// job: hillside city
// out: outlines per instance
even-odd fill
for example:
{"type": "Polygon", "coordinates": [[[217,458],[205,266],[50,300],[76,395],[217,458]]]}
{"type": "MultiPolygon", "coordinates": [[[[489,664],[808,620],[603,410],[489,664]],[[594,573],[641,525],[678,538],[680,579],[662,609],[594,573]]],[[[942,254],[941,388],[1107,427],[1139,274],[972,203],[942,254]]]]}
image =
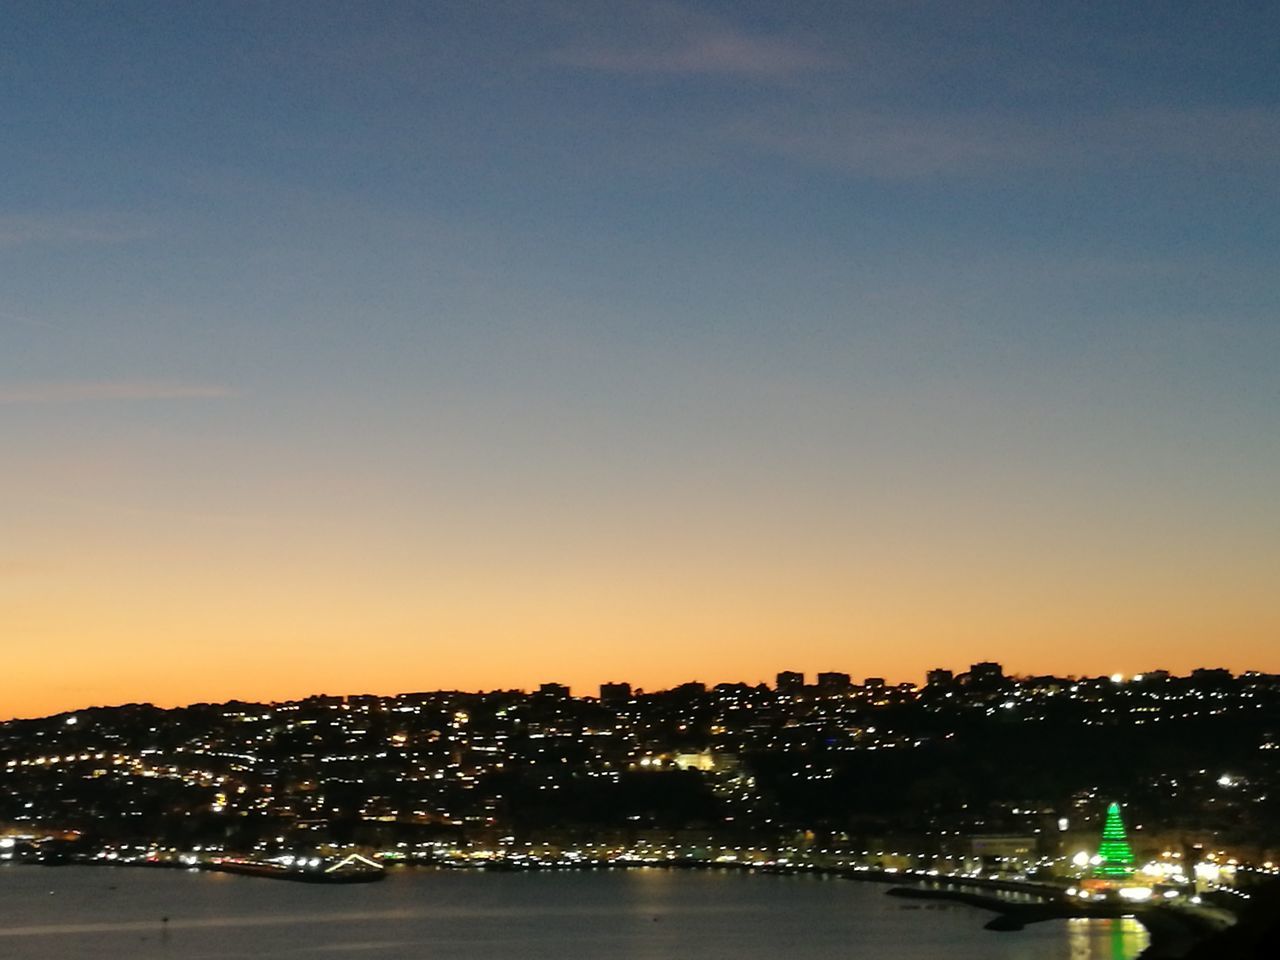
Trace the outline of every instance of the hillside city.
{"type": "Polygon", "coordinates": [[[536,690],[320,696],[282,703],[201,703],[174,710],[135,703],[0,723],[0,859],[151,861],[229,853],[272,857],[358,851],[385,862],[546,864],[649,861],[859,864],[880,869],[937,867],[1023,876],[1069,874],[1097,844],[1109,802],[1120,803],[1138,862],[1164,863],[1169,875],[1210,871],[1225,884],[1236,866],[1270,872],[1280,856],[1280,676],[1201,668],[1184,677],[1157,670],[1129,677],[1013,677],[986,661],[960,673],[933,669],[922,686],[832,673],[779,672],[774,685],[687,683],[655,693],[609,682],[587,697],[551,682],[536,690]]]}

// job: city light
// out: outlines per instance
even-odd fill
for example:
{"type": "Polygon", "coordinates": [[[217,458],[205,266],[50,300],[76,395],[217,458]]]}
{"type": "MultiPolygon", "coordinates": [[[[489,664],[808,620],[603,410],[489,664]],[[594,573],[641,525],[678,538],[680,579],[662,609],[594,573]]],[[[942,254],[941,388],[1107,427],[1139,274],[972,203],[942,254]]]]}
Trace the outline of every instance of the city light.
{"type": "MultiPolygon", "coordinates": [[[[108,815],[129,826],[158,789],[170,791],[168,816],[188,819],[196,841],[187,849],[104,838],[82,855],[93,862],[318,873],[356,853],[375,864],[544,869],[588,866],[717,863],[724,869],[855,872],[882,877],[1042,884],[1077,904],[1189,902],[1191,884],[1246,900],[1240,876],[1257,870],[1240,850],[1220,843],[1195,854],[1150,811],[1169,808],[1191,823],[1199,803],[1213,815],[1251,801],[1266,777],[1242,769],[1223,774],[1208,763],[1160,771],[1126,785],[1126,803],[1144,823],[1127,833],[1118,801],[1047,756],[1036,775],[1010,776],[1004,801],[947,808],[933,795],[920,796],[924,835],[895,834],[896,810],[880,819],[885,845],[859,845],[855,834],[788,827],[810,813],[778,802],[795,788],[855,805],[869,782],[853,773],[882,754],[896,753],[906,769],[931,770],[941,753],[982,758],[996,735],[1026,725],[1072,737],[1092,737],[1105,750],[1111,726],[1178,717],[1199,701],[1224,704],[1222,691],[1234,689],[1234,710],[1272,695],[1269,682],[1249,676],[1232,687],[1218,674],[1206,692],[1193,680],[1146,675],[1143,685],[1116,685],[1109,679],[1012,678],[990,663],[976,686],[961,672],[923,686],[845,683],[841,674],[819,687],[792,673],[785,693],[763,685],[694,683],[653,694],[602,686],[601,696],[577,696],[558,683],[537,690],[308,698],[284,703],[207,705],[190,711],[140,707],[99,709],[89,718],[0,725],[0,819],[20,829],[62,818],[68,828],[91,828],[108,815]],[[545,834],[520,829],[511,816],[513,798],[533,798],[554,816],[580,802],[588,783],[596,796],[644,799],[609,811],[618,825],[590,829],[565,818],[545,834]],[[649,812],[679,790],[697,799],[697,827],[680,820],[683,840],[649,812]],[[1068,785],[1052,803],[1028,789],[1040,778],[1068,785]],[[235,838],[245,821],[271,827],[246,843],[235,838]],[[369,845],[338,842],[354,826],[369,845]],[[82,791],[84,803],[63,804],[67,789],[82,791]]],[[[40,860],[61,840],[39,837],[0,844],[5,860],[40,860]]],[[[347,859],[344,869],[372,870],[368,863],[347,859]]]]}

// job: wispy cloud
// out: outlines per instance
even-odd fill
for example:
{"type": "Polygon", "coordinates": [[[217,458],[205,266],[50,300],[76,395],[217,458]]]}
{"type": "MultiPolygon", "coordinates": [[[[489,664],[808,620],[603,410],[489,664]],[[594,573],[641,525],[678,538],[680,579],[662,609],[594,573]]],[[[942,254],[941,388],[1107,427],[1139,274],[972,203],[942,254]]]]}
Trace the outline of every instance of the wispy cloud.
{"type": "Polygon", "coordinates": [[[226,386],[165,381],[120,380],[116,381],[39,381],[0,385],[0,404],[51,404],[93,401],[137,401],[222,399],[235,396],[236,392],[226,386]]]}
{"type": "Polygon", "coordinates": [[[622,46],[590,46],[560,51],[555,58],[558,63],[592,70],[630,74],[701,75],[722,75],[766,77],[783,77],[803,72],[828,69],[836,65],[832,59],[817,49],[784,38],[756,37],[724,30],[711,33],[675,38],[667,42],[622,46]]]}
{"type": "Polygon", "coordinates": [[[149,236],[153,231],[133,218],[94,215],[27,214],[0,215],[0,249],[36,244],[112,244],[128,242],[149,236]]]}
{"type": "Polygon", "coordinates": [[[553,54],[552,61],[563,66],[617,74],[686,76],[717,76],[782,80],[800,74],[831,69],[840,65],[813,37],[745,29],[728,19],[675,2],[634,3],[611,10],[608,16],[588,12],[576,24],[578,36],[553,54]]]}
{"type": "Polygon", "coordinates": [[[1273,165],[1280,152],[1280,113],[1263,109],[1161,108],[1111,110],[1052,122],[1036,117],[1006,116],[992,113],[940,114],[863,110],[757,115],[725,125],[727,138],[793,159],[844,170],[855,175],[895,180],[948,175],[977,176],[1007,174],[1025,170],[1119,168],[1158,163],[1210,168],[1224,165],[1238,171],[1273,165]]]}

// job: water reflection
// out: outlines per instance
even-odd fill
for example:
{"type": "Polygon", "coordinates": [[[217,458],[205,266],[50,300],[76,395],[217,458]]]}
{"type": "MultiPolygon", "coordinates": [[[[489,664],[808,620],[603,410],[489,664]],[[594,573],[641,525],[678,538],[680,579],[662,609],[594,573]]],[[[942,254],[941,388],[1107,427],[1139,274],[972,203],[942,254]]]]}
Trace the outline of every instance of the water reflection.
{"type": "Polygon", "coordinates": [[[1101,919],[1075,918],[1068,921],[1068,938],[1071,960],[1129,960],[1142,952],[1149,944],[1149,937],[1146,930],[1136,918],[1127,917],[1118,919],[1101,919]]]}
{"type": "Polygon", "coordinates": [[[0,868],[0,956],[5,960],[95,960],[122,956],[134,960],[300,960],[305,956],[431,960],[664,960],[674,957],[732,957],[736,960],[829,960],[833,957],[874,957],[889,960],[1132,960],[1147,944],[1146,932],[1134,921],[1087,920],[1034,923],[1015,933],[984,930],[991,913],[961,904],[917,904],[888,897],[880,885],[794,877],[733,875],[672,871],[621,871],[526,874],[418,870],[397,871],[382,884],[333,887],[203,873],[71,866],[0,868]]]}

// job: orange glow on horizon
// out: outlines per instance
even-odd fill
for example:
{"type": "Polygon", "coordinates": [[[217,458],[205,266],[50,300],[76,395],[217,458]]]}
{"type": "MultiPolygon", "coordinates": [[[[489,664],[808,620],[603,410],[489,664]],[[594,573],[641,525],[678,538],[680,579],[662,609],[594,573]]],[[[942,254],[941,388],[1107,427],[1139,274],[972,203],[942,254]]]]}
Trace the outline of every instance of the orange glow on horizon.
{"type": "Polygon", "coordinates": [[[112,498],[53,499],[33,487],[26,495],[41,508],[7,528],[9,560],[0,569],[0,636],[5,637],[0,716],[34,716],[99,704],[288,699],[307,695],[524,688],[555,680],[588,694],[602,681],[623,680],[652,691],[688,680],[770,682],[778,670],[832,670],[918,683],[932,666],[961,670],[977,660],[998,660],[1012,673],[1092,675],[1212,666],[1280,672],[1280,619],[1270,575],[1275,542],[1265,525],[1217,532],[1214,514],[1145,520],[1126,502],[1071,512],[1032,502],[933,502],[889,487],[854,502],[838,486],[804,500],[765,489],[758,477],[736,490],[685,483],[640,494],[622,489],[599,493],[588,484],[553,493],[422,497],[383,497],[384,475],[328,477],[320,471],[310,486],[258,477],[247,493],[236,476],[200,475],[173,489],[141,473],[112,481],[112,498]],[[207,509],[189,507],[202,490],[207,509]]]}
{"type": "Polygon", "coordinates": [[[633,595],[577,605],[571,596],[513,598],[501,612],[476,600],[450,610],[385,610],[368,598],[345,609],[334,600],[273,608],[244,603],[218,610],[215,604],[171,595],[168,604],[144,603],[123,611],[81,603],[9,623],[10,634],[23,630],[41,639],[10,651],[1,685],[6,716],[38,716],[95,705],[142,702],[175,707],[201,701],[294,699],[313,694],[389,694],[435,690],[532,689],[545,680],[566,683],[579,695],[594,695],[600,682],[622,680],[652,692],[686,681],[771,683],[778,670],[801,670],[811,678],[823,669],[918,683],[932,666],[962,671],[977,660],[1000,660],[1010,674],[1105,675],[1163,668],[1182,675],[1197,666],[1225,666],[1235,671],[1280,669],[1266,631],[1235,624],[1231,657],[1201,642],[1211,624],[1187,621],[1175,633],[1157,622],[1136,622],[1110,635],[1085,617],[1061,618],[1033,633],[1011,611],[981,628],[950,622],[956,611],[945,603],[892,620],[892,609],[858,611],[852,603],[811,608],[775,597],[771,609],[733,597],[647,610],[647,597],[633,595]]]}

